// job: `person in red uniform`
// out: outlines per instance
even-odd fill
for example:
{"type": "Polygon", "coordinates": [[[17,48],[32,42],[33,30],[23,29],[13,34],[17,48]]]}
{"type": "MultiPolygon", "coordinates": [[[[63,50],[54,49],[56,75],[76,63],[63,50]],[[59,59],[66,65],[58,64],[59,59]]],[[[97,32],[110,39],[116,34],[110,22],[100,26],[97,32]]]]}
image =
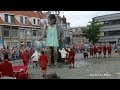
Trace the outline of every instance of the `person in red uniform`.
{"type": "Polygon", "coordinates": [[[106,44],[104,44],[103,47],[103,53],[105,59],[106,57],[106,50],[107,52],[106,44]]]}
{"type": "Polygon", "coordinates": [[[21,56],[21,57],[23,60],[23,62],[24,66],[28,66],[29,58],[29,54],[27,50],[24,50],[21,56]]]}
{"type": "Polygon", "coordinates": [[[99,45],[98,48],[98,56],[99,54],[98,58],[101,58],[102,56],[101,57],[102,49],[101,45],[99,45]]]}
{"type": "Polygon", "coordinates": [[[44,51],[42,51],[42,55],[40,56],[38,60],[40,64],[42,70],[43,78],[46,74],[47,68],[48,58],[44,53],[44,51]]]}
{"type": "Polygon", "coordinates": [[[93,47],[91,45],[90,50],[90,58],[94,57],[93,56],[93,47]]]}
{"type": "Polygon", "coordinates": [[[30,79],[23,69],[21,69],[19,75],[18,79],[30,79]]]}
{"type": "Polygon", "coordinates": [[[71,48],[69,52],[69,56],[70,66],[69,68],[73,67],[72,66],[72,64],[74,69],[74,61],[75,53],[72,48],[71,48]]]}
{"type": "Polygon", "coordinates": [[[102,58],[102,44],[100,44],[100,58],[102,58]]]}
{"type": "Polygon", "coordinates": [[[111,57],[111,54],[112,48],[110,44],[107,46],[108,56],[109,57],[111,57]]]}
{"type": "Polygon", "coordinates": [[[94,58],[97,58],[97,48],[94,44],[93,50],[94,58]]]}
{"type": "Polygon", "coordinates": [[[0,63],[0,72],[2,73],[2,77],[3,76],[15,77],[12,67],[12,65],[8,60],[8,54],[5,54],[4,57],[4,59],[2,63],[0,63]]]}

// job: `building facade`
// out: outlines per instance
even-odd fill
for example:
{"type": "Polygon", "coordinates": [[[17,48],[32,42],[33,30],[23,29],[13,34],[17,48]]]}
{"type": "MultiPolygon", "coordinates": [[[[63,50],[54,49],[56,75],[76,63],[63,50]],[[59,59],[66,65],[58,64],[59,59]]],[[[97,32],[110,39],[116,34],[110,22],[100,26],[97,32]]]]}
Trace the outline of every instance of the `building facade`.
{"type": "Polygon", "coordinates": [[[44,27],[44,23],[40,23],[45,21],[44,20],[46,15],[47,14],[36,11],[0,11],[0,37],[1,37],[3,42],[3,46],[6,48],[18,47],[22,46],[27,47],[31,47],[33,46],[35,41],[38,41],[41,36],[42,36],[43,30],[42,28],[44,27]]]}
{"type": "Polygon", "coordinates": [[[103,15],[103,16],[94,17],[94,19],[99,21],[102,22],[103,22],[103,26],[100,30],[101,32],[101,36],[99,40],[100,43],[111,43],[120,44],[120,13],[116,13],[116,14],[103,15]]]}
{"type": "Polygon", "coordinates": [[[69,28],[64,30],[64,36],[66,44],[70,44],[68,43],[74,44],[78,44],[76,45],[81,44],[82,44],[86,42],[88,40],[84,37],[83,36],[83,32],[82,34],[83,30],[84,27],[75,27],[73,28],[69,28]]]}

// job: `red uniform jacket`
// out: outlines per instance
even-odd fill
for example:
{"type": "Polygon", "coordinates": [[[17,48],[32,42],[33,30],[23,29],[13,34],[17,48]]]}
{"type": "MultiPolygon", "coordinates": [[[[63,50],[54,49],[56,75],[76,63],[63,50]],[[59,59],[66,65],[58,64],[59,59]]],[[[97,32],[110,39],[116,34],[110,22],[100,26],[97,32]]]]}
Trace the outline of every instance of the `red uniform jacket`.
{"type": "Polygon", "coordinates": [[[90,51],[90,55],[93,55],[93,48],[91,46],[90,51]]]}
{"type": "Polygon", "coordinates": [[[107,48],[109,54],[110,52],[111,54],[112,49],[113,48],[109,45],[107,48]]]}
{"type": "Polygon", "coordinates": [[[93,49],[94,54],[98,53],[97,52],[97,47],[95,45],[93,49]]]}
{"type": "Polygon", "coordinates": [[[21,56],[21,57],[23,60],[23,62],[28,62],[29,60],[29,53],[27,52],[23,52],[21,56]]]}
{"type": "Polygon", "coordinates": [[[12,70],[12,65],[8,60],[4,60],[0,65],[0,72],[2,72],[2,76],[5,76],[14,77],[13,68],[12,70]]]}
{"type": "Polygon", "coordinates": [[[75,55],[74,51],[69,51],[69,58],[70,62],[72,60],[74,60],[75,55]]]}
{"type": "Polygon", "coordinates": [[[43,67],[47,67],[48,59],[46,55],[41,55],[39,58],[39,62],[42,68],[43,67]]]}
{"type": "Polygon", "coordinates": [[[106,52],[107,49],[105,45],[103,47],[103,52],[106,52]]]}
{"type": "Polygon", "coordinates": [[[98,52],[100,55],[102,51],[102,47],[100,46],[98,46],[98,52]]]}

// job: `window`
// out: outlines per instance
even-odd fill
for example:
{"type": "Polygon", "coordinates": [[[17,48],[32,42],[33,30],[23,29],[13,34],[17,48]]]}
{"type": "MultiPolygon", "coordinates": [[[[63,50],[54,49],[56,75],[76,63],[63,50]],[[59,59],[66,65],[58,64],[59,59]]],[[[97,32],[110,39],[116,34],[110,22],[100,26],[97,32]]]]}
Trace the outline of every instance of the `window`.
{"type": "Polygon", "coordinates": [[[5,14],[5,22],[8,22],[8,14],[5,14]]]}
{"type": "Polygon", "coordinates": [[[25,34],[24,29],[20,29],[19,31],[19,35],[20,39],[24,39],[25,38],[25,34]]]}
{"type": "Polygon", "coordinates": [[[117,31],[109,31],[109,35],[111,36],[120,35],[120,30],[115,30],[117,31]]]}
{"type": "Polygon", "coordinates": [[[14,15],[11,15],[5,14],[5,22],[14,23],[14,15]]]}
{"type": "Polygon", "coordinates": [[[75,37],[75,35],[72,35],[72,37],[75,37]]]}
{"type": "Polygon", "coordinates": [[[23,24],[28,24],[28,17],[24,17],[20,16],[20,23],[23,24]]]}
{"type": "Polygon", "coordinates": [[[70,37],[65,37],[65,43],[68,44],[70,43],[70,37]]]}
{"type": "Polygon", "coordinates": [[[105,36],[109,36],[109,32],[107,31],[105,32],[104,33],[105,36]]]}
{"type": "Polygon", "coordinates": [[[36,20],[34,19],[33,18],[33,23],[35,26],[36,22],[35,24],[36,20]]]}
{"type": "Polygon", "coordinates": [[[25,17],[25,24],[28,24],[28,17],[25,17]]]}
{"type": "Polygon", "coordinates": [[[17,38],[18,36],[18,28],[12,28],[12,37],[17,38]]]}
{"type": "Polygon", "coordinates": [[[38,18],[38,26],[40,24],[40,20],[38,18]]]}
{"type": "Polygon", "coordinates": [[[24,17],[20,16],[20,23],[23,24],[23,18],[24,17]]]}
{"type": "Polygon", "coordinates": [[[10,36],[10,28],[8,27],[4,27],[4,37],[5,37],[9,38],[10,36]]]}
{"type": "Polygon", "coordinates": [[[14,23],[14,15],[11,15],[11,22],[14,23]]]}
{"type": "Polygon", "coordinates": [[[105,36],[115,36],[120,35],[120,30],[115,30],[117,31],[109,31],[105,32],[105,36]]]}
{"type": "Polygon", "coordinates": [[[4,42],[4,44],[5,48],[9,49],[10,47],[10,42],[4,42]]]}
{"type": "Polygon", "coordinates": [[[11,17],[12,16],[8,15],[8,20],[9,24],[11,21],[11,17]]]}
{"type": "Polygon", "coordinates": [[[27,39],[31,39],[32,37],[31,30],[32,29],[28,28],[26,30],[26,37],[27,39]]]}
{"type": "Polygon", "coordinates": [[[115,25],[120,24],[120,19],[115,19],[117,20],[112,20],[104,21],[104,24],[105,26],[110,25],[115,25]]]}
{"type": "Polygon", "coordinates": [[[30,49],[32,45],[31,46],[31,42],[27,42],[27,45],[30,49]]]}
{"type": "Polygon", "coordinates": [[[4,37],[10,37],[10,35],[9,31],[5,30],[4,33],[4,37]]]}
{"type": "Polygon", "coordinates": [[[45,26],[47,23],[45,19],[44,22],[45,26]]]}
{"type": "Polygon", "coordinates": [[[33,30],[33,36],[37,36],[37,31],[35,30],[33,30]]]}
{"type": "Polygon", "coordinates": [[[18,47],[18,42],[12,42],[12,47],[18,47]]]}
{"type": "Polygon", "coordinates": [[[35,25],[39,25],[37,24],[41,21],[37,19],[33,19],[33,24],[35,25]]]}
{"type": "Polygon", "coordinates": [[[37,33],[39,37],[40,36],[43,34],[43,33],[44,32],[40,29],[36,30],[39,32],[37,33]]]}

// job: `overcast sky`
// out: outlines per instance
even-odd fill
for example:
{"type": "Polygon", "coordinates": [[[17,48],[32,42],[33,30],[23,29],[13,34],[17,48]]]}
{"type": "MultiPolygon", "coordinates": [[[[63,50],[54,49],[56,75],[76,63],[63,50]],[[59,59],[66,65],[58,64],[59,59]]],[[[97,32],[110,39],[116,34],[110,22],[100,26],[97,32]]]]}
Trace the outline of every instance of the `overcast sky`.
{"type": "Polygon", "coordinates": [[[87,25],[89,21],[91,21],[93,17],[99,16],[103,15],[116,13],[120,13],[120,11],[59,11],[62,13],[59,15],[63,16],[64,14],[67,20],[67,22],[70,22],[70,26],[73,27],[82,26],[86,26],[87,25]]]}

